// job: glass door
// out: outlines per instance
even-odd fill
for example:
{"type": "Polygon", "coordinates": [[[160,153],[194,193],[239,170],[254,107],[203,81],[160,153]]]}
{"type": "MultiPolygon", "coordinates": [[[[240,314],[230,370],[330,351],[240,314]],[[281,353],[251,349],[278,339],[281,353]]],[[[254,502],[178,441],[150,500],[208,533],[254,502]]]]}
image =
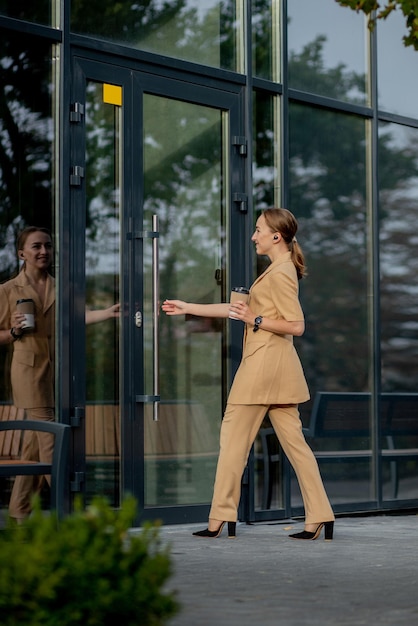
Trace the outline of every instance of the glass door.
{"type": "MultiPolygon", "coordinates": [[[[225,286],[222,277],[225,260],[226,215],[228,180],[223,146],[226,118],[223,112],[216,108],[171,99],[149,93],[143,93],[143,153],[144,157],[143,214],[144,231],[153,231],[153,215],[158,217],[159,273],[159,292],[161,299],[176,298],[210,303],[223,300],[225,286]]],[[[161,314],[159,321],[159,401],[157,407],[145,403],[144,424],[144,457],[145,507],[175,506],[206,503],[210,501],[217,455],[219,426],[223,403],[223,350],[226,329],[222,321],[197,318],[172,318],[161,314]]],[[[145,389],[151,389],[154,370],[155,342],[151,341],[154,328],[151,312],[153,293],[152,244],[144,247],[144,290],[143,294],[145,389]]]]}
{"type": "Polygon", "coordinates": [[[105,495],[114,506],[119,506],[121,491],[121,392],[120,388],[121,372],[121,341],[124,324],[123,313],[119,318],[111,307],[117,304],[124,308],[121,286],[122,258],[121,231],[123,216],[122,192],[123,164],[121,147],[123,143],[123,86],[97,80],[87,80],[85,98],[85,184],[86,192],[84,238],[86,323],[85,330],[85,429],[84,437],[86,470],[85,475],[85,493],[87,502],[96,494],[105,495]]]}
{"type": "Polygon", "coordinates": [[[230,267],[235,273],[234,280],[244,281],[245,263],[239,269],[230,264],[230,235],[232,228],[241,242],[245,239],[245,213],[242,209],[245,160],[235,137],[242,137],[239,95],[189,85],[186,98],[184,83],[121,70],[84,60],[78,62],[76,86],[83,97],[84,148],[83,177],[73,195],[80,196],[74,207],[77,223],[83,225],[83,246],[85,263],[82,294],[87,309],[82,354],[74,355],[85,375],[77,390],[80,398],[85,394],[85,420],[80,421],[84,436],[78,438],[79,461],[85,460],[84,489],[87,501],[97,494],[104,494],[116,507],[128,492],[137,498],[141,519],[159,518],[166,522],[202,520],[206,517],[211,497],[218,449],[219,429],[231,373],[230,347],[236,345],[238,354],[241,338],[238,328],[230,328],[230,322],[191,317],[171,318],[161,312],[162,299],[173,298],[211,303],[224,299],[230,288],[230,267]],[[234,193],[239,193],[240,204],[234,203],[234,193]],[[120,318],[113,305],[120,303],[120,318]]]}

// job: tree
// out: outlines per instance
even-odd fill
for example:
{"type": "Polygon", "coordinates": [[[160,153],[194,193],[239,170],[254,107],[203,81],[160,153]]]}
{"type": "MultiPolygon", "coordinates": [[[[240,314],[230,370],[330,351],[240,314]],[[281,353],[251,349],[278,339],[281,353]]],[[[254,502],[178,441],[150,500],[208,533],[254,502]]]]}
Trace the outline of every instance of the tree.
{"type": "Polygon", "coordinates": [[[369,17],[368,22],[370,30],[374,28],[377,19],[385,19],[394,11],[399,8],[402,12],[406,19],[406,25],[408,34],[403,37],[405,46],[412,46],[418,51],[418,0],[387,0],[383,8],[380,3],[375,0],[336,0],[340,5],[351,8],[352,10],[361,11],[369,17]]]}

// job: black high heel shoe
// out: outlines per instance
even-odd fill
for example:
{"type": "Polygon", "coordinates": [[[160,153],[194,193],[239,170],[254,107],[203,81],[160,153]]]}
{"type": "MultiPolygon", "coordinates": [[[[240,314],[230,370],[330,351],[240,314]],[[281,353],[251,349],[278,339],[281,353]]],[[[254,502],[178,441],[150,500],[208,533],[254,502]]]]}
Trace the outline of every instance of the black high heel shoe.
{"type": "MultiPolygon", "coordinates": [[[[225,521],[220,524],[218,529],[214,531],[209,531],[209,529],[201,530],[203,531],[198,531],[193,533],[194,536],[209,538],[216,538],[220,536],[226,522],[225,521]]],[[[235,538],[236,534],[236,522],[228,522],[228,538],[235,538]]]]}
{"type": "Polygon", "coordinates": [[[334,521],[324,522],[319,524],[314,532],[307,531],[305,530],[301,532],[289,535],[289,537],[295,539],[310,540],[314,540],[318,538],[320,534],[323,527],[324,527],[325,540],[329,541],[333,539],[333,535],[334,521]]]}

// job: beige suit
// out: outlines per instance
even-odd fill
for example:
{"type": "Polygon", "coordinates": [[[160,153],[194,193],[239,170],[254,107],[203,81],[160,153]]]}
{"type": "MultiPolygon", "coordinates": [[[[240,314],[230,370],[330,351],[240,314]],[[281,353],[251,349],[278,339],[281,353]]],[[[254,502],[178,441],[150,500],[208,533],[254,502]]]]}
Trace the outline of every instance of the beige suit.
{"type": "MultiPolygon", "coordinates": [[[[242,359],[231,388],[221,428],[220,449],[211,510],[209,517],[221,521],[236,521],[240,497],[242,476],[252,444],[267,412],[284,451],[296,472],[305,508],[305,520],[307,524],[332,521],[334,516],[323,485],[316,460],[303,435],[297,404],[309,400],[309,392],[299,358],[294,347],[292,335],[279,335],[260,329],[254,333],[250,325],[245,327],[242,359]]],[[[288,321],[302,321],[304,317],[298,298],[298,281],[296,271],[289,251],[273,262],[251,287],[249,305],[254,313],[270,319],[284,319],[288,321]]]]}
{"type": "Polygon", "coordinates": [[[55,320],[55,282],[53,276],[48,276],[45,301],[43,304],[38,295],[29,282],[23,270],[18,275],[0,286],[0,329],[7,329],[11,327],[11,314],[16,308],[16,301],[22,299],[33,298],[35,306],[35,330],[24,334],[22,339],[14,342],[11,369],[11,382],[14,404],[20,408],[54,407],[55,403],[54,398],[54,360],[55,334],[54,330],[55,320]]]}
{"type": "MultiPolygon", "coordinates": [[[[35,306],[35,330],[24,334],[22,339],[14,342],[11,369],[11,382],[14,405],[26,409],[27,419],[54,420],[54,374],[55,320],[55,282],[53,276],[48,276],[47,280],[45,300],[43,304],[38,295],[29,282],[23,270],[18,275],[0,286],[0,329],[7,329],[11,327],[11,314],[16,308],[16,300],[33,298],[35,306]]],[[[27,516],[31,509],[31,500],[33,493],[40,490],[43,477],[18,476],[15,480],[9,506],[9,513],[12,518],[21,519],[27,516]]],[[[40,460],[47,463],[51,462],[53,450],[53,436],[45,433],[34,433],[27,431],[24,437],[21,458],[27,460],[40,460]]]]}
{"type": "MultiPolygon", "coordinates": [[[[293,337],[289,335],[279,335],[260,329],[254,333],[250,325],[245,327],[242,359],[229,394],[228,402],[232,404],[295,404],[307,401],[310,396],[300,361],[293,344],[293,337]]],[[[265,272],[255,281],[250,290],[249,306],[254,313],[270,319],[284,319],[288,321],[302,321],[304,317],[298,298],[298,282],[295,268],[289,253],[283,255],[269,266],[265,272]]]]}

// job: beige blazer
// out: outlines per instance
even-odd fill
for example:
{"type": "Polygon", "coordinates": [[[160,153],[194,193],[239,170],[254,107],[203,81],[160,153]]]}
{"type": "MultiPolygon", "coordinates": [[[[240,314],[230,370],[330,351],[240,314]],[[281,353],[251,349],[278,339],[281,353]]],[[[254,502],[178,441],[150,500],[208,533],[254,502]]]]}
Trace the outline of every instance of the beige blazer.
{"type": "Polygon", "coordinates": [[[54,364],[55,332],[55,279],[48,274],[45,302],[42,303],[37,293],[30,284],[23,269],[18,275],[0,286],[0,329],[7,329],[11,327],[11,314],[16,308],[16,300],[24,298],[33,298],[35,305],[35,330],[24,334],[23,339],[13,342],[13,353],[11,367],[11,382],[14,404],[19,408],[54,407],[54,364]]]}
{"type": "MultiPolygon", "coordinates": [[[[242,360],[234,379],[227,402],[234,404],[298,404],[309,400],[309,392],[301,364],[293,343],[293,336],[276,334],[260,329],[254,333],[252,325],[245,325],[242,360]]],[[[302,321],[304,317],[298,297],[299,287],[296,270],[289,251],[272,263],[256,280],[251,287],[249,305],[254,313],[270,319],[285,319],[289,321],[302,321]]]]}

